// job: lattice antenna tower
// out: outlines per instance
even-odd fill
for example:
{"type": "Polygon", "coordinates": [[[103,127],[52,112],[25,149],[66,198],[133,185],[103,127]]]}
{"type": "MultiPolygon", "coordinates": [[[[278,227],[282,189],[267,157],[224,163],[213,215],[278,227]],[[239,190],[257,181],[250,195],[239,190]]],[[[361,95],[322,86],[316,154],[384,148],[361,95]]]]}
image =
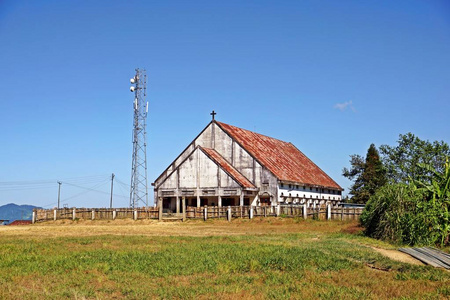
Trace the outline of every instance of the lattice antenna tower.
{"type": "Polygon", "coordinates": [[[147,79],[145,70],[142,70],[138,68],[134,77],[130,79],[131,85],[130,90],[135,95],[133,103],[134,116],[133,123],[133,138],[132,171],[131,178],[130,201],[130,208],[136,208],[141,205],[148,206],[147,166],[146,147],[146,120],[148,112],[148,102],[145,101],[146,93],[146,81],[147,79]]]}

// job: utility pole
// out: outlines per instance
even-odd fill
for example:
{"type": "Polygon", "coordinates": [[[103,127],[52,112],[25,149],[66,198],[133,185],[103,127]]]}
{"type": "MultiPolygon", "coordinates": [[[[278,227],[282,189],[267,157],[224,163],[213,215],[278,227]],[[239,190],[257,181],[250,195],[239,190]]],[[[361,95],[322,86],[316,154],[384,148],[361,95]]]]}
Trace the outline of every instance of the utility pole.
{"type": "Polygon", "coordinates": [[[57,207],[59,210],[60,206],[60,192],[62,183],[63,182],[59,181],[57,182],[59,186],[58,189],[58,203],[57,207]]]}
{"type": "Polygon", "coordinates": [[[113,181],[115,176],[113,172],[112,174],[111,179],[111,189],[110,204],[110,208],[114,207],[112,206],[113,204],[113,181]]]}
{"type": "Polygon", "coordinates": [[[148,112],[148,102],[145,101],[146,93],[146,75],[145,70],[140,69],[136,69],[136,73],[134,77],[130,79],[131,85],[130,90],[134,95],[133,108],[134,112],[133,125],[133,142],[132,169],[131,179],[130,200],[130,208],[136,208],[143,204],[147,207],[148,205],[147,169],[146,148],[146,120],[148,112]]]}

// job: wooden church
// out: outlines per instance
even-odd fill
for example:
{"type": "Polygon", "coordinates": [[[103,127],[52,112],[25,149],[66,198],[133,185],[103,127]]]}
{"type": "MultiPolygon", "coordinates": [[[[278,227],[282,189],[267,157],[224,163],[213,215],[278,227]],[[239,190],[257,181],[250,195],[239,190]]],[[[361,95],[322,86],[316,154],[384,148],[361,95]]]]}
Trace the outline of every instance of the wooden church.
{"type": "Polygon", "coordinates": [[[285,204],[304,204],[311,205],[329,203],[336,205],[341,199],[342,188],[329,176],[292,144],[230,125],[216,121],[212,112],[213,119],[188,146],[153,183],[155,201],[157,205],[162,203],[164,209],[179,213],[182,196],[188,206],[237,206],[248,205],[259,206],[285,204]]]}

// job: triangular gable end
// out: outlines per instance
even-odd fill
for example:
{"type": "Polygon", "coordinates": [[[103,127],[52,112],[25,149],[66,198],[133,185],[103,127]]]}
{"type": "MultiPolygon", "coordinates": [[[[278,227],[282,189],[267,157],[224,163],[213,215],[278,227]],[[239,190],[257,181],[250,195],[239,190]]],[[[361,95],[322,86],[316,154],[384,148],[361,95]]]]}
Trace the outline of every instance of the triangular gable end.
{"type": "MultiPolygon", "coordinates": [[[[214,150],[210,149],[205,149],[199,146],[197,146],[177,167],[155,188],[157,189],[196,188],[199,183],[199,188],[222,187],[227,187],[251,189],[256,189],[256,187],[241,174],[230,165],[228,165],[219,159],[213,154],[214,150]],[[198,169],[200,165],[201,173],[198,169]]],[[[219,157],[220,155],[216,152],[219,157]]]]}

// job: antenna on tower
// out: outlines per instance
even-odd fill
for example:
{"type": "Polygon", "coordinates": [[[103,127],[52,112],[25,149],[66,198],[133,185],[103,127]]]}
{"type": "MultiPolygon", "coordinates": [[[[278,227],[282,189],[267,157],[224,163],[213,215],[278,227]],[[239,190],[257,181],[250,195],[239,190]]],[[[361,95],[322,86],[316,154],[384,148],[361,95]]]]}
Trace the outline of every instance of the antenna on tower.
{"type": "Polygon", "coordinates": [[[138,68],[134,77],[130,79],[131,86],[129,91],[134,92],[135,96],[133,102],[134,117],[133,122],[133,140],[132,169],[131,179],[130,200],[130,208],[137,208],[141,204],[148,206],[147,168],[146,151],[146,121],[148,110],[148,103],[145,102],[146,92],[146,79],[147,79],[145,70],[141,70],[138,68]]]}

